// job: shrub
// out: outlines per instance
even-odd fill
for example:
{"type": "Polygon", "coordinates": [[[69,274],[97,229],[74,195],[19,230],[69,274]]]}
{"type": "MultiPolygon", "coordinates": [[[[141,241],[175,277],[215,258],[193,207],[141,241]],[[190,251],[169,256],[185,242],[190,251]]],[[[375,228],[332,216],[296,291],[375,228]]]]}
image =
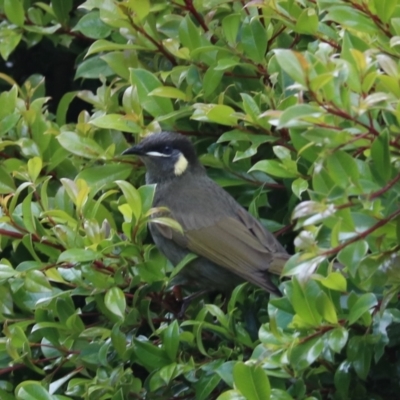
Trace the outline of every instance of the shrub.
{"type": "MultiPolygon", "coordinates": [[[[392,399],[399,390],[399,300],[400,91],[399,80],[400,8],[395,0],[298,0],[253,1],[197,0],[103,0],[71,1],[0,0],[0,55],[6,61],[19,51],[26,55],[32,46],[49,45],[48,63],[60,48],[76,61],[77,90],[64,93],[54,112],[48,109],[44,77],[36,74],[19,83],[14,80],[12,62],[1,72],[0,117],[0,208],[0,309],[3,328],[0,344],[0,399],[210,399],[392,399]],[[229,299],[216,295],[193,301],[182,319],[176,317],[180,308],[179,295],[168,289],[168,282],[183,264],[174,269],[156,250],[146,234],[154,187],[143,185],[143,166],[120,158],[121,151],[145,134],[172,129],[193,137],[198,152],[211,177],[230,192],[280,238],[293,255],[282,271],[284,298],[269,300],[263,291],[244,284],[236,288],[229,299]],[[74,120],[68,112],[77,97],[87,104],[74,120]]],[[[64,75],[58,81],[70,81],[72,76],[64,75]]]]}

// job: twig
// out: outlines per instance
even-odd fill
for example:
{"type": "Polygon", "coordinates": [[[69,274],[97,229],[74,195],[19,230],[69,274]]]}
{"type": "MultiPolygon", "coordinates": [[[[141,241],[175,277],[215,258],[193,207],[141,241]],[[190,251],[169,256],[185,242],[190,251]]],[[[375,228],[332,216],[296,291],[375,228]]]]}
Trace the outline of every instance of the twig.
{"type": "Polygon", "coordinates": [[[323,256],[330,256],[336,254],[341,250],[351,244],[365,238],[366,237],[395,218],[400,215],[400,208],[386,218],[383,219],[379,221],[374,225],[370,228],[359,234],[355,236],[349,240],[331,249],[326,251],[321,254],[323,256]]]}

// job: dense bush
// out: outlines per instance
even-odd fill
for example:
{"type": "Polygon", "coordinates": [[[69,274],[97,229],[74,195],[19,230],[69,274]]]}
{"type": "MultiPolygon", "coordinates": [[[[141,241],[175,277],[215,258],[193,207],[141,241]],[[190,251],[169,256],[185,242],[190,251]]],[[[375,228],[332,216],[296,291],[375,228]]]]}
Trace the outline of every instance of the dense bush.
{"type": "Polygon", "coordinates": [[[400,391],[399,295],[400,179],[400,4],[395,0],[266,0],[262,1],[192,0],[74,0],[0,0],[0,54],[4,61],[0,78],[0,207],[0,309],[3,328],[0,340],[0,396],[1,400],[121,399],[395,399],[400,391]],[[174,268],[158,253],[148,237],[146,224],[150,216],[153,187],[143,185],[143,168],[139,162],[120,158],[121,152],[143,135],[168,129],[191,135],[208,173],[276,235],[293,255],[282,272],[283,298],[269,300],[265,292],[245,284],[237,287],[229,299],[215,293],[193,301],[183,318],[176,318],[181,306],[179,293],[170,290],[167,282],[183,265],[174,268]],[[12,73],[37,61],[28,55],[40,54],[42,64],[51,64],[61,52],[76,63],[75,84],[64,69],[51,71],[57,78],[46,89],[44,76],[12,73]],[[57,105],[45,93],[55,93],[58,86],[77,89],[61,94],[57,105]],[[75,119],[69,110],[78,98],[87,103],[75,119]],[[48,53],[31,53],[45,44],[48,53]]]}

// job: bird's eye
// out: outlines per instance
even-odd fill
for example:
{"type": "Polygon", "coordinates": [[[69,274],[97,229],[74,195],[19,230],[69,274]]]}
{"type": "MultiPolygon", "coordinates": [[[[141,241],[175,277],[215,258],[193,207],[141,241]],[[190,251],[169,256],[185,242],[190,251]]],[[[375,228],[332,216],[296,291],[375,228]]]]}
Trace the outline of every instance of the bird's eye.
{"type": "Polygon", "coordinates": [[[166,147],[165,145],[162,152],[167,155],[173,154],[172,153],[173,149],[172,147],[167,145],[166,147]]]}

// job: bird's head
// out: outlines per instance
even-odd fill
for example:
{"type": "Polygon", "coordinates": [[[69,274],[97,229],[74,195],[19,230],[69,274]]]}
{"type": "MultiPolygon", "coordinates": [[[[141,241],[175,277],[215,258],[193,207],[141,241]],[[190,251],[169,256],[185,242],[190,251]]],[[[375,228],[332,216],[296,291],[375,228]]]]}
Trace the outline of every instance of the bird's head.
{"type": "Polygon", "coordinates": [[[147,179],[149,183],[157,183],[177,178],[186,174],[187,172],[202,169],[199,162],[192,144],[185,136],[171,132],[161,132],[163,133],[149,135],[138,144],[128,149],[121,154],[126,155],[131,154],[138,155],[143,161],[147,170],[147,179]]]}

